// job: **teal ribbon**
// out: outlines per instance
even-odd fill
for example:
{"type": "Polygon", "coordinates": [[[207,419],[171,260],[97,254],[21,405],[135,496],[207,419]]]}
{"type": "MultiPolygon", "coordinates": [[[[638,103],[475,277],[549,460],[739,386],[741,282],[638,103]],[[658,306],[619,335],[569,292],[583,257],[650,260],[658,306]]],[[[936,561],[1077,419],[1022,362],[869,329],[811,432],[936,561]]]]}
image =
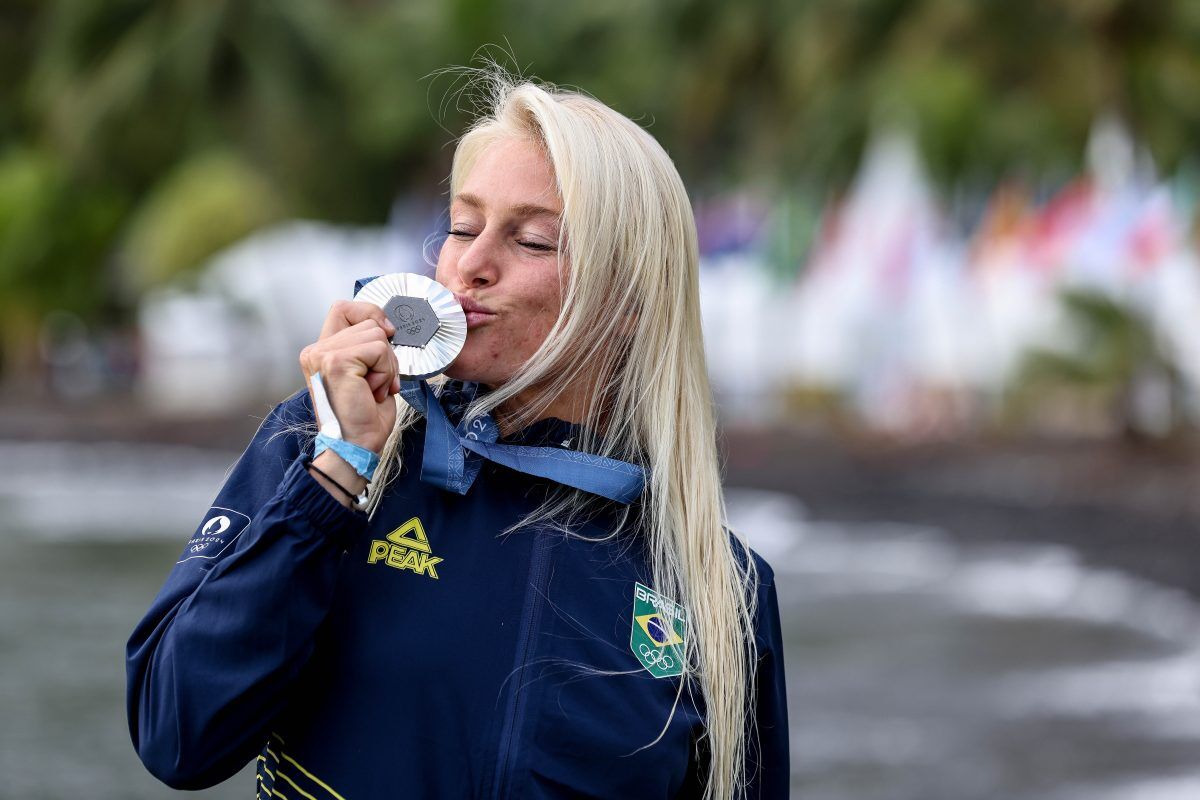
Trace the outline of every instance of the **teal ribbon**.
{"type": "Polygon", "coordinates": [[[380,456],[372,451],[340,438],[334,438],[323,432],[318,432],[314,444],[313,459],[327,449],[331,450],[355,469],[358,474],[370,483],[380,460],[380,456]]]}
{"type": "Polygon", "coordinates": [[[476,478],[485,459],[522,473],[543,478],[624,504],[629,504],[641,495],[645,481],[644,471],[639,466],[615,459],[559,448],[498,443],[499,429],[490,414],[452,424],[432,386],[423,381],[402,381],[400,395],[427,418],[421,479],[452,492],[465,495],[476,478]]]}

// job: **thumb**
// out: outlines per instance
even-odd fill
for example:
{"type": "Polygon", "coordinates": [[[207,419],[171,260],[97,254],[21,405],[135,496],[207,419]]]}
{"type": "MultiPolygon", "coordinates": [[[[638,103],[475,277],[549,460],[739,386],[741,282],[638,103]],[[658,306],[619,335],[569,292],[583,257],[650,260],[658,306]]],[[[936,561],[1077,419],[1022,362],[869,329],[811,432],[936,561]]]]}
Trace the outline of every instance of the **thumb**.
{"type": "Polygon", "coordinates": [[[388,377],[385,373],[372,371],[366,375],[366,380],[372,393],[378,401],[382,397],[386,396],[385,389],[390,383],[388,377]]]}

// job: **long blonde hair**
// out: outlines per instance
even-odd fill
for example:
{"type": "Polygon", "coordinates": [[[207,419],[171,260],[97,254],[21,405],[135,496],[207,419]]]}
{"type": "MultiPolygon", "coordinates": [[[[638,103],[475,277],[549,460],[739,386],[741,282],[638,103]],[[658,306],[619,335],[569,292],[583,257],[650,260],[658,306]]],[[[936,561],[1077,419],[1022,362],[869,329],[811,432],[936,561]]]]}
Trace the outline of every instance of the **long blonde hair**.
{"type": "MultiPolygon", "coordinates": [[[[518,137],[541,146],[552,165],[563,207],[560,248],[570,266],[560,266],[563,309],[544,343],[507,383],[478,398],[468,413],[486,414],[522,394],[532,398],[506,420],[517,428],[538,418],[562,387],[581,381],[592,383],[580,449],[641,464],[648,477],[640,515],[656,590],[676,598],[688,611],[686,679],[701,689],[706,714],[707,762],[706,798],[730,798],[743,793],[748,737],[753,735],[755,586],[758,578],[744,543],[732,541],[727,529],[716,447],[716,425],[703,348],[698,290],[699,255],[694,219],[685,189],[671,159],[654,138],[626,117],[588,96],[515,80],[496,68],[475,74],[488,92],[489,108],[462,137],[455,152],[450,183],[453,198],[482,152],[497,140],[518,137]]],[[[397,425],[384,450],[367,509],[373,513],[401,454],[400,436],[417,418],[408,404],[399,401],[397,425]]],[[[569,518],[593,501],[582,493],[562,492],[524,521],[569,518]]]]}

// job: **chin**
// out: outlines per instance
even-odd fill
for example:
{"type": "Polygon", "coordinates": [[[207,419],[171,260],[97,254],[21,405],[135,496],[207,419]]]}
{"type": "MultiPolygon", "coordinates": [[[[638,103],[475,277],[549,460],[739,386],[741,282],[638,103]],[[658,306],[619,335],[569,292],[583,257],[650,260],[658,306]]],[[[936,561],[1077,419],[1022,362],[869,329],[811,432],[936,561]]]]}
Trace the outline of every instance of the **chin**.
{"type": "Polygon", "coordinates": [[[443,374],[452,379],[463,381],[471,381],[475,380],[472,376],[473,372],[469,369],[461,366],[456,361],[445,369],[443,374]]]}
{"type": "Polygon", "coordinates": [[[504,382],[494,372],[478,364],[473,363],[469,360],[465,361],[461,357],[451,364],[444,372],[447,377],[461,381],[478,383],[491,387],[504,382]]]}

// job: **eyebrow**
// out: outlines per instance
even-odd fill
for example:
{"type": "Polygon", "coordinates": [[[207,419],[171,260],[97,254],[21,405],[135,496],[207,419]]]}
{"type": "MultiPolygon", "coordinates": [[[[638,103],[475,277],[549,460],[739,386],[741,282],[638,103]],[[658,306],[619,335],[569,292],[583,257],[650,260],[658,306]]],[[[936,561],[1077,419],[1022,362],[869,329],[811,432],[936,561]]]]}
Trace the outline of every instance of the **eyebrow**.
{"type": "MultiPolygon", "coordinates": [[[[529,218],[541,216],[548,216],[558,220],[562,214],[546,207],[533,204],[523,203],[513,206],[510,210],[513,216],[520,218],[529,218]]],[[[460,202],[477,209],[482,210],[487,207],[482,199],[475,195],[467,193],[460,193],[454,198],[454,202],[460,202]]]]}

